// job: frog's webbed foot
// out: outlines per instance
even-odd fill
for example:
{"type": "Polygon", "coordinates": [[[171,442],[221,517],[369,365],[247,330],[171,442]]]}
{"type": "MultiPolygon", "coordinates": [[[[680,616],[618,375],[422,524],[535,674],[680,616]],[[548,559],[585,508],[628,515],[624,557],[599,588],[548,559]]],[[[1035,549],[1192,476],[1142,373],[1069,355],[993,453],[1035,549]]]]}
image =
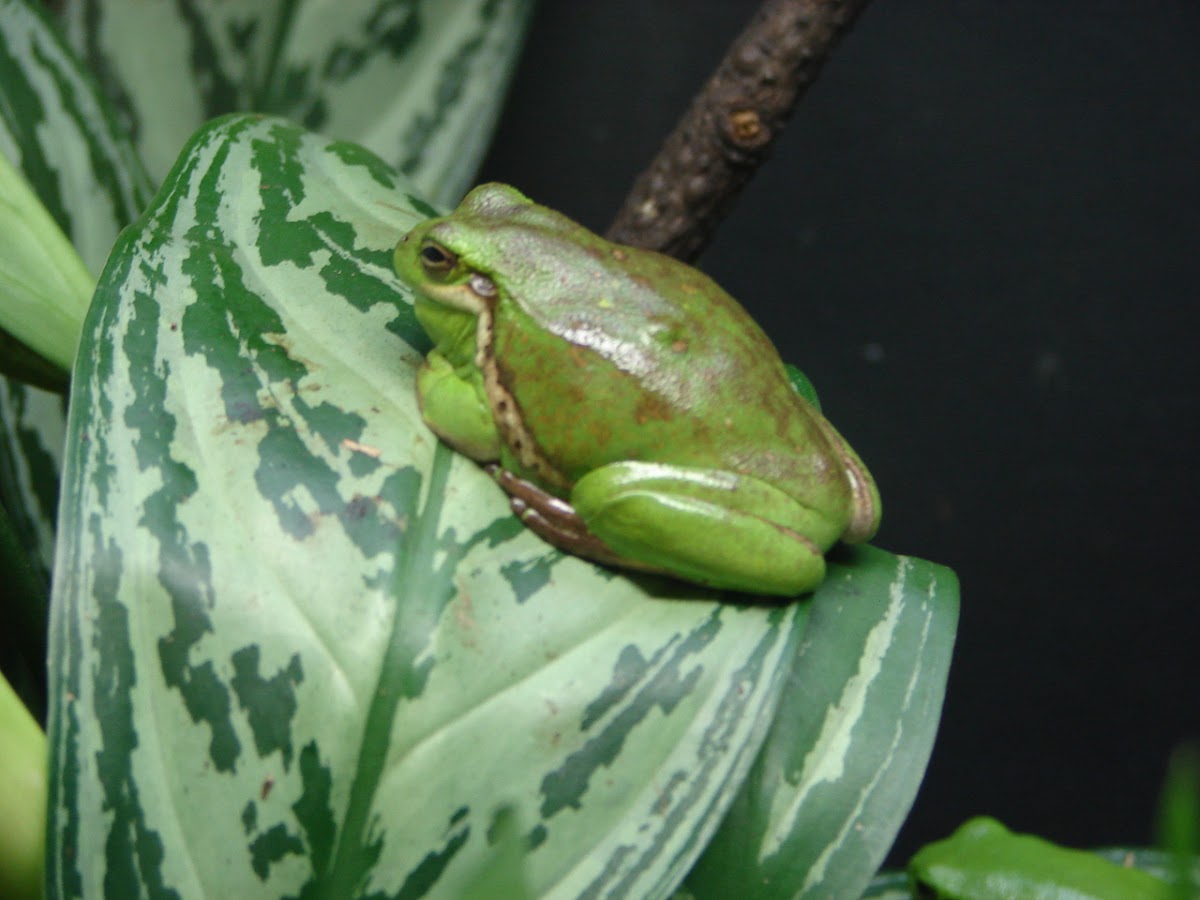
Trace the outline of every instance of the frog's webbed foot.
{"type": "Polygon", "coordinates": [[[660,568],[622,558],[591,532],[570,503],[549,493],[531,482],[517,476],[495,464],[484,466],[509,496],[512,510],[525,525],[549,543],[563,551],[607,565],[636,569],[649,572],[663,572],[660,568]]]}

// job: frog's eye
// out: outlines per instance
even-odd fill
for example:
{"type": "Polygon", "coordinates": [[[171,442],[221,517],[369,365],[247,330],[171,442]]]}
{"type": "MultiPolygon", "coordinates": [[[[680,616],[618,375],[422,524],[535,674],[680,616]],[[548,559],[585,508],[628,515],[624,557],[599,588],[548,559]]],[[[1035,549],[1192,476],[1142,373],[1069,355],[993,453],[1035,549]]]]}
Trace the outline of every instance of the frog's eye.
{"type": "Polygon", "coordinates": [[[457,263],[457,257],[439,245],[432,243],[426,243],[421,248],[419,252],[422,265],[426,270],[441,272],[450,270],[457,263]]]}

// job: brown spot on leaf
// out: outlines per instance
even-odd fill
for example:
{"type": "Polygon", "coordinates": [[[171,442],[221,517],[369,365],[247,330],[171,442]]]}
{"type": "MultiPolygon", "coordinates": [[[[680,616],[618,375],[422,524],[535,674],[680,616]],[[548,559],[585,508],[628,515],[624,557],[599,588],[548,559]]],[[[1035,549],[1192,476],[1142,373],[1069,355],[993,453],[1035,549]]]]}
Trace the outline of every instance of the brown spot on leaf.
{"type": "Polygon", "coordinates": [[[369,445],[363,444],[350,438],[346,438],[341,441],[342,446],[351,451],[361,453],[373,458],[379,458],[382,452],[379,448],[369,445]]]}
{"type": "Polygon", "coordinates": [[[341,518],[346,523],[361,521],[366,518],[376,505],[376,498],[357,495],[344,508],[341,518]]]}

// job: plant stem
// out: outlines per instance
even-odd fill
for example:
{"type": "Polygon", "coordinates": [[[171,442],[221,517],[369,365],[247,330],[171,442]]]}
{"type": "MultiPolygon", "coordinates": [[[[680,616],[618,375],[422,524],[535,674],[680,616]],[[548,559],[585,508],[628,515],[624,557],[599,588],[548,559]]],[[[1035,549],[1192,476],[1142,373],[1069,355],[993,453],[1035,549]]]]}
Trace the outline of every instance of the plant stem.
{"type": "Polygon", "coordinates": [[[698,257],[759,166],[765,161],[804,90],[813,82],[838,39],[856,19],[870,0],[766,0],[727,53],[650,165],[637,180],[606,236],[613,241],[660,251],[690,263],[698,257]]]}

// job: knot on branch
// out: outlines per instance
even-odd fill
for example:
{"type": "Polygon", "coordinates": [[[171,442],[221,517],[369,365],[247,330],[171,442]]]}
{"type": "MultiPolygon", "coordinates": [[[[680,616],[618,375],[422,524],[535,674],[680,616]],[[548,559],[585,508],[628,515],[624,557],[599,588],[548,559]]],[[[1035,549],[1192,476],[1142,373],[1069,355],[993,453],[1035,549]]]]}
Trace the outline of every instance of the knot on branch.
{"type": "Polygon", "coordinates": [[[726,112],[721,121],[719,132],[724,140],[740,151],[751,153],[769,145],[772,139],[772,131],[763,120],[756,109],[738,105],[726,112]]]}

